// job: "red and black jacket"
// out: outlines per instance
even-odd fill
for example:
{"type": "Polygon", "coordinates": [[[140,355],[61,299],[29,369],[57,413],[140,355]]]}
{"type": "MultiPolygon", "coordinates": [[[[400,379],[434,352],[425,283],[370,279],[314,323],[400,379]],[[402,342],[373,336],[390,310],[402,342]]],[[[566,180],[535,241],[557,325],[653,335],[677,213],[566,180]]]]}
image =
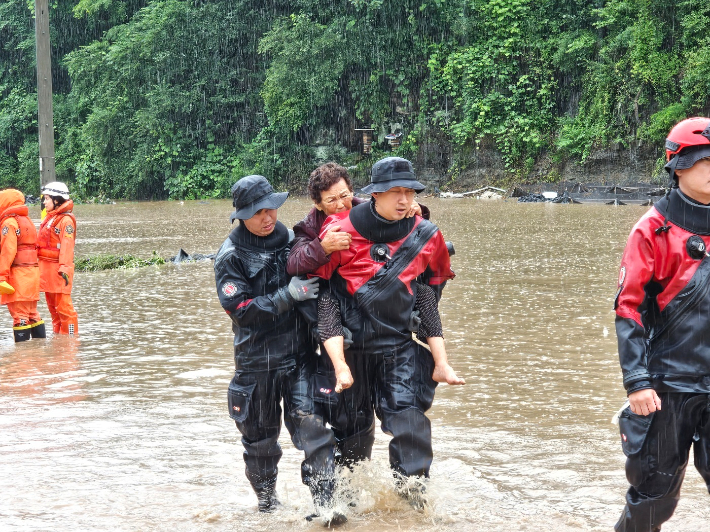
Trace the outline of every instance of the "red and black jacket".
{"type": "Polygon", "coordinates": [[[417,281],[431,286],[439,298],[446,281],[454,277],[447,248],[441,233],[434,225],[418,216],[393,222],[385,220],[376,215],[371,202],[354,207],[349,211],[331,216],[326,220],[321,236],[333,225],[338,225],[353,237],[349,250],[333,252],[328,263],[318,268],[313,275],[330,280],[330,288],[339,300],[343,322],[352,331],[354,348],[373,352],[397,348],[412,340],[410,321],[416,298],[417,281]]]}
{"type": "Polygon", "coordinates": [[[705,252],[710,243],[710,207],[693,201],[677,189],[673,189],[669,196],[662,199],[640,219],[631,231],[622,259],[615,305],[616,315],[616,328],[624,385],[628,394],[648,387],[660,391],[697,392],[710,392],[710,260],[705,252]]]}

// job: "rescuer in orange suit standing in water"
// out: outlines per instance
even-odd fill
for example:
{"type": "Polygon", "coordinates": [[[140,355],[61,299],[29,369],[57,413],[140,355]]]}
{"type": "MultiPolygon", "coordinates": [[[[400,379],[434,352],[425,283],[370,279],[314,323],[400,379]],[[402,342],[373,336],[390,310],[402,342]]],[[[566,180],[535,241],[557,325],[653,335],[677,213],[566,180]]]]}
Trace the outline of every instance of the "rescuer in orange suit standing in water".
{"type": "Polygon", "coordinates": [[[42,190],[44,207],[47,213],[40,226],[37,245],[40,275],[40,291],[45,293],[47,305],[51,315],[54,334],[78,335],[78,318],[72,304],[71,295],[74,272],[74,253],[76,229],[76,219],[72,213],[73,205],[67,186],[61,182],[53,182],[44,186],[42,190]]]}
{"type": "Polygon", "coordinates": [[[15,343],[35,338],[46,338],[45,325],[37,310],[40,288],[40,279],[36,246],[37,232],[33,223],[30,219],[24,196],[20,191],[13,189],[0,190],[0,303],[7,306],[13,320],[13,328],[15,343]]]}

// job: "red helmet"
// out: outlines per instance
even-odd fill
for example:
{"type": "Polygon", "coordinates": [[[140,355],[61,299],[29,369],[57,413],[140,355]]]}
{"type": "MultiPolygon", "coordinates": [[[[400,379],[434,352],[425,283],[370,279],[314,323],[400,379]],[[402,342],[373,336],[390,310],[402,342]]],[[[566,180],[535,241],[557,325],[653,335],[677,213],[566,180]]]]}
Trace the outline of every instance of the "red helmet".
{"type": "Polygon", "coordinates": [[[692,117],[684,120],[675,125],[669,133],[665,143],[667,161],[669,161],[675,156],[679,154],[683,149],[694,146],[710,145],[710,118],[696,117],[692,117]]]}

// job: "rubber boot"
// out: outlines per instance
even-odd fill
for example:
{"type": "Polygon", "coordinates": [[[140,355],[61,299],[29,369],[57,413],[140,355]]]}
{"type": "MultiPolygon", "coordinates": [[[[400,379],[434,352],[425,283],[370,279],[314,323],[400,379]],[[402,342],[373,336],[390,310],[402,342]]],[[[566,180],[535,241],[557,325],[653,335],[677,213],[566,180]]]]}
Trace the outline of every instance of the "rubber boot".
{"type": "Polygon", "coordinates": [[[404,499],[414,508],[421,511],[427,504],[427,500],[425,495],[426,487],[420,478],[414,477],[404,477],[398,474],[395,474],[395,484],[398,495],[404,499]]]}
{"type": "Polygon", "coordinates": [[[309,521],[314,517],[320,517],[324,526],[329,527],[343,524],[347,521],[347,517],[341,512],[335,509],[334,499],[335,489],[335,480],[329,478],[328,480],[313,481],[309,485],[316,511],[314,515],[307,517],[309,521]]]}
{"type": "Polygon", "coordinates": [[[277,498],[275,490],[276,481],[276,477],[259,479],[258,481],[252,482],[252,486],[257,496],[258,502],[258,511],[264,513],[272,513],[280,504],[277,498]]]}
{"type": "Polygon", "coordinates": [[[37,338],[42,339],[46,338],[46,328],[43,320],[30,324],[30,329],[32,339],[37,338]]]}
{"type": "Polygon", "coordinates": [[[30,340],[31,338],[30,325],[21,325],[13,327],[14,337],[16,343],[30,340]]]}

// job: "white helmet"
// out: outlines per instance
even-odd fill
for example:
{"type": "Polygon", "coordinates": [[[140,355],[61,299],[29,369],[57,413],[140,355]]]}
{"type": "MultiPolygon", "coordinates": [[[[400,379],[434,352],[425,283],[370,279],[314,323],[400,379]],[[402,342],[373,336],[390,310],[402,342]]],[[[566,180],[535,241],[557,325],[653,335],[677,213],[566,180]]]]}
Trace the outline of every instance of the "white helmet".
{"type": "Polygon", "coordinates": [[[51,182],[46,185],[41,189],[41,193],[45,195],[61,197],[66,200],[69,200],[70,198],[68,187],[64,183],[60,182],[51,182]]]}

